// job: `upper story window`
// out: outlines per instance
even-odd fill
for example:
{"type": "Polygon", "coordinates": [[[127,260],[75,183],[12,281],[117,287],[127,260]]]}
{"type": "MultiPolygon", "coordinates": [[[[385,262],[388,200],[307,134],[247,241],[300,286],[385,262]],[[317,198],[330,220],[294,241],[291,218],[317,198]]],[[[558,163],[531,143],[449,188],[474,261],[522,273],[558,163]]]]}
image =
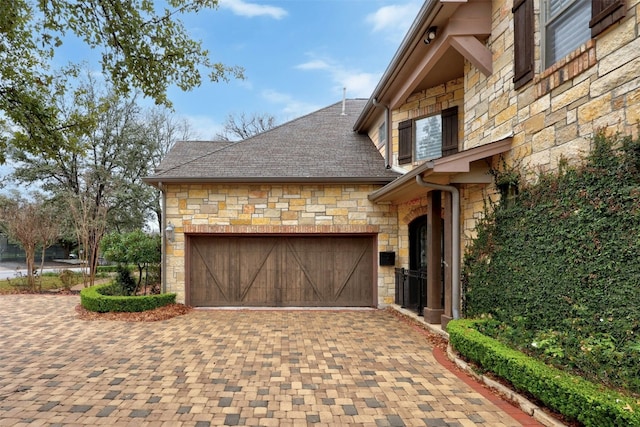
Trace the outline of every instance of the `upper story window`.
{"type": "Polygon", "coordinates": [[[415,129],[414,150],[413,157],[414,161],[420,161],[430,159],[438,158],[442,156],[442,119],[439,114],[434,116],[426,117],[421,119],[415,120],[415,129]]]}
{"type": "MultiPolygon", "coordinates": [[[[541,5],[540,28],[542,43],[542,69],[548,68],[587,41],[600,33],[624,17],[626,11],[625,0],[542,0],[541,5]]],[[[535,51],[534,0],[514,0],[513,12],[514,18],[514,85],[517,89],[533,79],[535,51]]]]}
{"type": "Polygon", "coordinates": [[[380,148],[385,145],[387,137],[387,131],[386,122],[384,122],[379,126],[378,131],[378,143],[377,147],[380,148]]]}
{"type": "Polygon", "coordinates": [[[589,1],[581,0],[546,0],[544,3],[544,9],[542,13],[542,22],[544,45],[544,64],[545,68],[550,66],[571,52],[590,39],[591,35],[589,25],[589,21],[591,17],[591,5],[589,1]]]}
{"type": "Polygon", "coordinates": [[[443,110],[441,114],[401,122],[398,127],[399,133],[399,143],[398,164],[404,164],[443,157],[458,152],[458,128],[457,107],[453,107],[448,109],[443,110]]]}

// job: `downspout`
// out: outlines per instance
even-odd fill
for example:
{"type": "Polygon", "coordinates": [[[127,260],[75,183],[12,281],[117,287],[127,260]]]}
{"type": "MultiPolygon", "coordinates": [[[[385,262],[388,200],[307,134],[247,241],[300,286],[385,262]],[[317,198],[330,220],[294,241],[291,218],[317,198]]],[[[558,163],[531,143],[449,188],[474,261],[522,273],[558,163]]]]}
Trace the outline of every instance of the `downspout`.
{"type": "Polygon", "coordinates": [[[381,103],[376,99],[378,98],[373,98],[373,105],[376,107],[383,107],[385,111],[385,128],[386,132],[385,141],[385,165],[386,169],[390,169],[397,173],[405,175],[408,171],[400,167],[391,164],[391,155],[392,151],[391,146],[392,135],[391,122],[391,112],[388,106],[381,103]]]}
{"type": "Polygon", "coordinates": [[[455,186],[437,184],[424,181],[421,175],[417,175],[416,180],[417,184],[424,187],[451,193],[452,197],[452,261],[452,289],[451,293],[452,305],[452,315],[453,319],[460,319],[459,309],[460,303],[460,213],[460,198],[459,191],[455,186]]]}
{"type": "Polygon", "coordinates": [[[163,294],[166,293],[166,277],[167,273],[166,266],[166,235],[165,231],[167,226],[166,217],[166,196],[162,182],[158,182],[158,187],[161,192],[161,207],[162,223],[160,232],[161,236],[162,249],[161,256],[161,274],[162,280],[161,287],[161,291],[163,294]]]}
{"type": "Polygon", "coordinates": [[[390,111],[387,105],[382,104],[374,97],[372,101],[375,107],[383,107],[384,109],[385,133],[386,131],[385,140],[385,166],[387,169],[391,168],[390,155],[390,151],[391,143],[390,145],[391,135],[391,130],[389,125],[391,121],[390,118],[390,111]]]}

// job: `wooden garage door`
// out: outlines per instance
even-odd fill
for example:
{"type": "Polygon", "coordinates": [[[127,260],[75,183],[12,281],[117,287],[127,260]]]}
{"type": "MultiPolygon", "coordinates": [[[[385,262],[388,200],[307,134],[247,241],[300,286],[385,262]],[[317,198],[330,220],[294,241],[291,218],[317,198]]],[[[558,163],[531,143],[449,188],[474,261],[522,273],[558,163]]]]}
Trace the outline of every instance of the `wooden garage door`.
{"type": "Polygon", "coordinates": [[[194,306],[373,306],[373,237],[283,237],[279,236],[251,237],[198,237],[190,237],[189,268],[189,303],[194,306]]]}

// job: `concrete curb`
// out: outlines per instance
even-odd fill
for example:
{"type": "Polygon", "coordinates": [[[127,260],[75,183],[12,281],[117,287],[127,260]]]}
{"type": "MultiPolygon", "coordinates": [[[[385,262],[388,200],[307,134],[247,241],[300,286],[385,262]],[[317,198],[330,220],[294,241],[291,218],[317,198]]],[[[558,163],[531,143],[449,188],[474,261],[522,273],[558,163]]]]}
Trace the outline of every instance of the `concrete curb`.
{"type": "Polygon", "coordinates": [[[548,414],[541,408],[526,398],[500,383],[484,375],[481,375],[474,371],[472,367],[466,362],[459,358],[452,346],[448,344],[446,355],[459,368],[480,382],[503,396],[508,400],[512,402],[524,412],[532,417],[547,427],[568,427],[548,414]]]}
{"type": "MultiPolygon", "coordinates": [[[[449,343],[446,353],[447,357],[458,367],[476,380],[504,397],[509,401],[514,403],[519,409],[547,427],[568,427],[548,414],[541,408],[518,393],[498,382],[476,372],[472,368],[468,363],[461,359],[449,343]]],[[[449,334],[439,325],[435,325],[424,322],[424,320],[414,312],[400,307],[394,304],[389,304],[388,306],[405,316],[417,322],[431,332],[440,336],[449,341],[449,334]]]]}

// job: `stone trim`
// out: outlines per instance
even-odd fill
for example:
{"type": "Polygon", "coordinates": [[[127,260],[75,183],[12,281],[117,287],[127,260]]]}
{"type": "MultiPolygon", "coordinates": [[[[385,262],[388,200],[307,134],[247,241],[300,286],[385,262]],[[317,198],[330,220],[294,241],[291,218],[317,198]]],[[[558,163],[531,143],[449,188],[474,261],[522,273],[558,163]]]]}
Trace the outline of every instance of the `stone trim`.
{"type": "Polygon", "coordinates": [[[409,119],[417,119],[434,115],[441,113],[445,109],[442,102],[436,102],[435,104],[429,105],[421,106],[413,110],[408,111],[409,119]]]}
{"type": "Polygon", "coordinates": [[[408,214],[403,217],[403,223],[407,225],[409,224],[414,220],[420,217],[428,214],[430,210],[428,206],[422,206],[411,210],[408,214]]]}
{"type": "Polygon", "coordinates": [[[591,39],[566,57],[560,60],[545,70],[534,79],[536,91],[536,98],[539,98],[547,94],[564,83],[572,79],[593,66],[597,63],[595,44],[595,40],[591,39]]]}
{"type": "Polygon", "coordinates": [[[379,225],[296,225],[289,226],[271,225],[185,225],[183,231],[186,234],[235,234],[239,235],[252,234],[378,234],[380,230],[379,225]]]}

